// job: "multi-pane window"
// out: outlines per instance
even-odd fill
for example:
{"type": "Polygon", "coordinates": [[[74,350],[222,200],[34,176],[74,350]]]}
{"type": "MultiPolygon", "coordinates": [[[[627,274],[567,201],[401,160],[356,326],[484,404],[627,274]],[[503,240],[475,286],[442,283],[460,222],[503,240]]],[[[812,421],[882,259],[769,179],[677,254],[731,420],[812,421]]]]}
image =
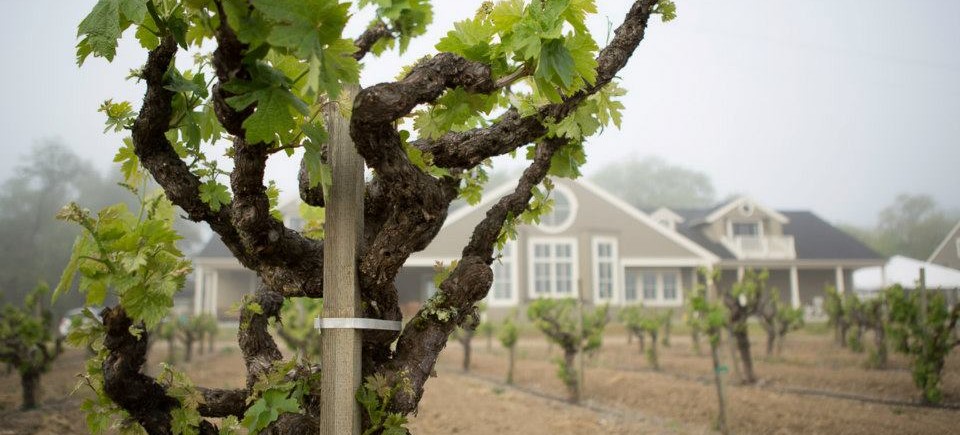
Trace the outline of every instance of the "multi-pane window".
{"type": "Polygon", "coordinates": [[[596,295],[599,300],[608,300],[612,299],[614,294],[615,272],[615,267],[616,257],[614,240],[594,240],[594,275],[596,295]]]}
{"type": "Polygon", "coordinates": [[[514,260],[514,243],[511,242],[504,245],[499,259],[494,261],[492,267],[494,279],[492,289],[492,299],[499,301],[509,301],[513,299],[514,295],[513,268],[515,267],[514,260]]]}
{"type": "Polygon", "coordinates": [[[625,276],[625,280],[624,297],[627,302],[632,302],[637,300],[637,283],[636,274],[630,271],[626,271],[625,276]]]}
{"type": "Polygon", "coordinates": [[[732,231],[734,236],[743,236],[754,237],[759,235],[759,224],[756,222],[751,222],[747,223],[743,222],[736,222],[732,224],[732,231]]]}
{"type": "Polygon", "coordinates": [[[640,299],[643,303],[653,305],[675,305],[680,302],[681,281],[679,272],[675,270],[641,269],[637,268],[628,268],[625,272],[624,287],[624,298],[626,302],[634,302],[640,299]]]}
{"type": "Polygon", "coordinates": [[[643,299],[647,301],[655,300],[657,296],[658,274],[654,272],[647,272],[642,274],[643,290],[643,299]]]}
{"type": "Polygon", "coordinates": [[[672,301],[677,299],[677,273],[664,273],[661,275],[662,285],[662,299],[666,301],[672,301]]]}
{"type": "Polygon", "coordinates": [[[575,286],[574,265],[576,261],[573,242],[551,242],[536,242],[532,244],[532,252],[533,256],[532,265],[533,296],[575,296],[575,286]]]}

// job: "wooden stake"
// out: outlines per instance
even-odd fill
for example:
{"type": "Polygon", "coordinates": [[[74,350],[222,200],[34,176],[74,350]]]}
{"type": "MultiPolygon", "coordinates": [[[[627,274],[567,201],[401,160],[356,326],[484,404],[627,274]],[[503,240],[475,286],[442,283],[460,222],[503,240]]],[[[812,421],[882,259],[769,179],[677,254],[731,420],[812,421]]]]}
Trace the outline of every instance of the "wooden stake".
{"type": "Polygon", "coordinates": [[[923,334],[922,344],[923,348],[923,353],[925,356],[929,355],[927,345],[928,340],[927,327],[928,303],[925,274],[925,268],[921,267],[919,270],[918,290],[920,293],[919,297],[920,299],[920,314],[919,312],[920,327],[923,334]]]}
{"type": "Polygon", "coordinates": [[[579,403],[583,393],[584,373],[583,336],[584,330],[583,290],[582,279],[578,280],[577,297],[577,313],[578,317],[577,322],[578,349],[577,356],[577,389],[576,398],[579,403]]]}
{"type": "MultiPolygon", "coordinates": [[[[708,337],[710,343],[712,362],[715,384],[718,400],[718,413],[717,426],[722,435],[727,435],[729,432],[726,419],[726,398],[721,374],[722,368],[718,347],[718,343],[715,343],[712,337],[708,337]]],[[[716,303],[718,299],[716,288],[711,270],[706,277],[707,291],[707,299],[708,303],[716,303]]]]}
{"type": "MultiPolygon", "coordinates": [[[[360,301],[356,267],[357,249],[363,229],[363,175],[364,165],[349,135],[349,120],[340,112],[343,102],[350,104],[358,91],[358,87],[346,87],[339,104],[328,104],[323,111],[329,136],[329,160],[333,182],[325,198],[326,207],[324,273],[323,282],[324,293],[323,318],[355,318],[360,316],[360,301]]],[[[322,357],[321,404],[321,435],[358,435],[361,431],[359,406],[354,397],[361,385],[361,332],[356,329],[325,329],[321,335],[322,357]]]]}

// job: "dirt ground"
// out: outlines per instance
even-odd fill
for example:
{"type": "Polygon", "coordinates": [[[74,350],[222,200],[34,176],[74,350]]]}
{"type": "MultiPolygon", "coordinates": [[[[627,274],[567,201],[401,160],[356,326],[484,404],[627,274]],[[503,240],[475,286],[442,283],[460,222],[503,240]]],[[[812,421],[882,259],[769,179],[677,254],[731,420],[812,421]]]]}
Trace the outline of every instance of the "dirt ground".
{"type": "MultiPolygon", "coordinates": [[[[708,356],[694,354],[689,337],[674,335],[670,348],[660,347],[661,371],[652,371],[634,343],[628,344],[625,336],[615,332],[606,338],[602,350],[586,360],[584,402],[577,406],[564,403],[565,392],[551,360],[560,354],[533,332],[520,340],[514,387],[503,385],[507,354],[495,344],[488,351],[484,337],[475,338],[472,371],[465,375],[460,370],[462,347],[451,341],[437,366],[438,377],[428,382],[419,414],[411,418],[410,430],[416,434],[584,434],[711,433],[717,405],[708,356]]],[[[802,332],[791,335],[782,356],[764,358],[759,336],[753,337],[757,376],[761,379],[757,386],[733,385],[731,373],[726,376],[731,428],[735,434],[929,434],[956,433],[960,410],[924,408],[910,405],[918,398],[906,359],[894,354],[890,370],[867,370],[862,365],[868,356],[834,346],[830,335],[802,332]]],[[[43,408],[28,412],[19,411],[20,392],[17,374],[0,376],[0,435],[87,433],[85,422],[79,406],[86,393],[83,388],[71,395],[86,356],[81,351],[70,351],[57,361],[52,372],[43,378],[43,408]]],[[[237,387],[243,384],[244,371],[238,350],[226,341],[215,351],[183,366],[197,384],[213,387],[237,387]]],[[[944,370],[945,403],[960,406],[960,355],[955,351],[944,370]]],[[[158,345],[150,363],[160,362],[164,349],[158,345]]],[[[729,360],[729,349],[723,348],[723,356],[729,360]]]]}

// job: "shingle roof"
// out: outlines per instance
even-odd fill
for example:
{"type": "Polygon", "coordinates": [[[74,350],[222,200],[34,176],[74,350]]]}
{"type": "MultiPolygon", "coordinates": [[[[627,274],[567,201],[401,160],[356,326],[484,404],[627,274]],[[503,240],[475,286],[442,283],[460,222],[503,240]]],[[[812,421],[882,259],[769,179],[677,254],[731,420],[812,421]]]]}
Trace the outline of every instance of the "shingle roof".
{"type": "MultiPolygon", "coordinates": [[[[813,213],[806,211],[778,211],[790,220],[783,227],[783,233],[795,237],[796,258],[801,260],[832,259],[853,260],[879,260],[883,257],[853,237],[825,221],[813,213]]],[[[702,222],[703,218],[713,212],[717,207],[706,209],[682,209],[672,210],[686,219],[684,224],[678,225],[677,230],[690,239],[724,259],[735,259],[734,255],[721,244],[713,241],[705,236],[698,225],[702,222]]]]}
{"type": "Polygon", "coordinates": [[[229,250],[217,236],[213,236],[199,252],[192,257],[197,258],[233,258],[233,254],[229,250]]]}
{"type": "Polygon", "coordinates": [[[794,235],[797,258],[802,259],[860,259],[875,260],[883,259],[883,257],[850,235],[830,224],[811,212],[803,211],[780,211],[791,221],[783,227],[784,234],[794,235]]]}

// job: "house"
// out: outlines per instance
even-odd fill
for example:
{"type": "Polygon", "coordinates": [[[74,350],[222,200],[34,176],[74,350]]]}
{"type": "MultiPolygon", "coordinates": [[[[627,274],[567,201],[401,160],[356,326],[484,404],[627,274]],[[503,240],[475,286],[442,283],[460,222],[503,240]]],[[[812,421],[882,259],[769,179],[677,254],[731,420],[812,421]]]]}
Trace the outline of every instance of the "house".
{"type": "MultiPolygon", "coordinates": [[[[215,234],[200,251],[192,257],[194,268],[192,279],[193,283],[193,314],[212,314],[222,321],[239,321],[239,304],[245,294],[255,293],[258,283],[258,279],[255,273],[243,267],[215,234]]],[[[299,214],[299,202],[295,201],[284,205],[279,211],[285,216],[284,223],[288,228],[303,229],[304,221],[299,214]]]]}
{"type": "MultiPolygon", "coordinates": [[[[494,281],[486,300],[491,317],[501,317],[535,299],[575,297],[579,293],[588,304],[609,304],[614,307],[636,304],[659,308],[682,308],[686,294],[697,284],[699,267],[720,267],[723,271],[720,287],[728,288],[748,269],[769,269],[771,285],[778,287],[783,299],[797,307],[806,306],[810,314],[816,316],[825,285],[835,285],[839,290],[852,289],[852,271],[857,268],[882,265],[885,259],[810,212],[775,211],[745,197],[735,198],[707,210],[685,210],[661,208],[648,215],[585,180],[557,179],[550,197],[555,201],[552,212],[541,217],[540,225],[522,225],[517,228],[517,239],[506,243],[493,265],[494,281]]],[[[424,250],[410,256],[395,281],[404,313],[411,313],[436,291],[433,279],[437,263],[447,265],[458,259],[474,228],[498,199],[515,188],[511,183],[487,192],[479,205],[453,210],[432,243],[424,250]]],[[[214,238],[195,259],[196,283],[194,309],[198,312],[213,312],[224,318],[237,315],[228,311],[245,293],[255,290],[256,276],[242,268],[218,239],[214,238]]],[[[294,206],[286,206],[287,225],[295,229],[303,225],[294,206]]]]}
{"type": "Polygon", "coordinates": [[[927,260],[930,263],[936,264],[954,269],[960,269],[960,222],[958,222],[938,246],[927,260]]]}
{"type": "MultiPolygon", "coordinates": [[[[652,307],[682,307],[685,295],[698,281],[697,268],[717,263],[719,257],[676,231],[657,222],[649,216],[587,181],[557,179],[550,195],[554,202],[552,213],[542,216],[540,225],[522,225],[517,228],[517,239],[507,243],[493,265],[494,282],[486,300],[490,316],[499,317],[535,299],[576,297],[579,290],[588,303],[618,306],[639,303],[652,307]]],[[[434,240],[426,249],[411,256],[396,281],[402,303],[417,304],[436,292],[433,280],[435,263],[448,264],[459,257],[474,228],[498,199],[515,188],[511,183],[484,194],[483,202],[474,207],[464,207],[452,213],[434,240]]]]}
{"type": "Polygon", "coordinates": [[[780,211],[771,209],[747,197],[735,197],[712,208],[683,210],[661,211],[654,213],[664,220],[673,219],[671,223],[679,233],[707,249],[720,259],[715,265],[723,270],[719,286],[724,290],[738,281],[748,269],[769,270],[768,286],[779,289],[781,301],[787,301],[795,308],[803,307],[808,317],[822,317],[823,290],[827,285],[833,286],[842,293],[852,288],[852,272],[858,268],[884,265],[884,258],[854,238],[809,211],[780,211]]]}

